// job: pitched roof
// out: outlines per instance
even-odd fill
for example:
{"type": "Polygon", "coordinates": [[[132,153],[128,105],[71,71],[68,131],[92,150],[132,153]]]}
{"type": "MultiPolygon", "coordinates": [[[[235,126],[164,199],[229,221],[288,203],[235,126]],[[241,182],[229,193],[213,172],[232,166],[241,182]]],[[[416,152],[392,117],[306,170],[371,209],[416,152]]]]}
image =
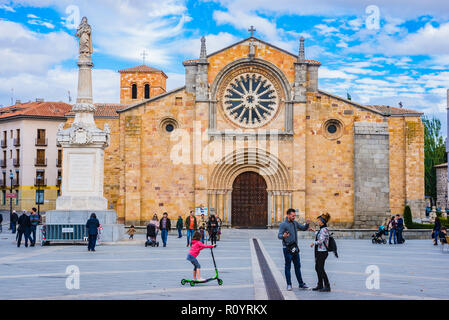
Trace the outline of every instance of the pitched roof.
{"type": "Polygon", "coordinates": [[[385,114],[389,114],[392,116],[397,116],[414,115],[418,116],[423,115],[423,113],[418,111],[409,109],[394,107],[389,106],[385,105],[367,105],[367,107],[374,108],[380,111],[385,114]]]}
{"type": "Polygon", "coordinates": [[[47,118],[64,119],[65,114],[72,109],[72,105],[62,102],[29,102],[27,103],[22,103],[7,107],[0,108],[0,120],[4,120],[14,118],[24,117],[35,118],[47,118]]]}
{"type": "Polygon", "coordinates": [[[437,168],[443,168],[448,166],[448,163],[447,162],[442,164],[436,165],[433,167],[437,168]]]}
{"type": "MultiPolygon", "coordinates": [[[[117,110],[119,110],[127,107],[128,105],[124,104],[104,103],[96,103],[95,106],[96,106],[96,110],[94,114],[95,119],[96,118],[118,118],[119,116],[117,112],[117,110]]],[[[75,112],[71,111],[66,114],[66,117],[75,117],[75,112]]]]}
{"type": "Polygon", "coordinates": [[[146,65],[141,65],[139,66],[132,67],[130,68],[124,69],[117,71],[120,73],[161,73],[166,77],[167,77],[163,71],[146,65]]]}

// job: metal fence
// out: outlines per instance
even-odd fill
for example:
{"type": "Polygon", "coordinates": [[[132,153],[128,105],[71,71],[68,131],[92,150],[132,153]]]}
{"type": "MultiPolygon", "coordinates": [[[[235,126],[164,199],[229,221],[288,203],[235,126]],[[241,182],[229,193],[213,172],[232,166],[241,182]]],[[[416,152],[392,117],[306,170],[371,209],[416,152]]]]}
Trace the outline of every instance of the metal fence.
{"type": "Polygon", "coordinates": [[[50,242],[60,242],[79,243],[83,243],[87,242],[87,232],[85,224],[46,224],[41,228],[41,233],[42,245],[47,244],[50,242]]]}

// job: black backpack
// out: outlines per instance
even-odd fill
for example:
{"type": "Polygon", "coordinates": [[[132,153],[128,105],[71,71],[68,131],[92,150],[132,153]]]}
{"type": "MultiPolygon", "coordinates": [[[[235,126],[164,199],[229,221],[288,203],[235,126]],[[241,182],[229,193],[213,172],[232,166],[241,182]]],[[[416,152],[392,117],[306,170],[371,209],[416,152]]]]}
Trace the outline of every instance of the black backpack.
{"type": "Polygon", "coordinates": [[[325,248],[330,252],[334,252],[334,256],[335,255],[337,259],[338,258],[337,245],[335,240],[333,236],[332,237],[333,233],[332,232],[329,236],[329,245],[325,248]]]}

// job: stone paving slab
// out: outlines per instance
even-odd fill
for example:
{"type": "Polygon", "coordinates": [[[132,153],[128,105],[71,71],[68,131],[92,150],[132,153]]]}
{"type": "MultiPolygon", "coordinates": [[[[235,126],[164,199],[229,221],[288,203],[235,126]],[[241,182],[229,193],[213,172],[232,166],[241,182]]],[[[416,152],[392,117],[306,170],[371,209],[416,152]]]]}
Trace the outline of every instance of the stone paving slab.
{"type": "MultiPolygon", "coordinates": [[[[0,299],[193,299],[241,299],[252,300],[256,297],[253,276],[254,260],[251,254],[250,239],[257,238],[282,275],[283,282],[284,262],[280,241],[276,239],[277,230],[230,230],[223,230],[222,238],[214,252],[223,286],[213,282],[193,287],[180,285],[180,279],[192,277],[192,265],[185,260],[188,250],[185,237],[178,239],[174,232],[169,236],[167,248],[144,248],[143,235],[137,235],[135,240],[125,240],[113,245],[101,244],[95,252],[88,252],[86,246],[74,245],[55,245],[17,248],[14,244],[14,236],[6,232],[0,234],[0,299]],[[70,290],[66,288],[66,267],[76,265],[80,271],[80,290],[70,290]]],[[[447,269],[449,252],[441,252],[440,247],[434,247],[431,240],[411,240],[402,245],[372,245],[369,240],[338,240],[340,259],[330,256],[326,263],[326,269],[330,278],[333,291],[329,293],[319,293],[294,289],[294,296],[298,299],[321,299],[323,295],[331,299],[449,299],[449,294],[446,289],[449,283],[447,269]],[[367,290],[365,283],[367,276],[365,270],[368,265],[377,265],[380,270],[380,290],[367,290]]],[[[300,240],[302,270],[304,280],[312,287],[316,282],[313,252],[308,246],[314,236],[309,232],[310,238],[300,240]]],[[[207,248],[199,256],[203,277],[215,275],[210,252],[207,248]]],[[[277,283],[283,290],[285,283],[277,283]]],[[[292,273],[294,285],[296,280],[292,273]]]]}

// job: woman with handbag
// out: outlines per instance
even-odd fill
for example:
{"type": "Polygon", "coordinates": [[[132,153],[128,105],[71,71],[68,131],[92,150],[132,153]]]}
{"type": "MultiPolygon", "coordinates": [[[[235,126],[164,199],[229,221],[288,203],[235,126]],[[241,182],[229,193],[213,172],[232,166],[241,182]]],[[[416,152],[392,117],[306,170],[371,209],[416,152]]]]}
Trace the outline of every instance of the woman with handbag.
{"type": "Polygon", "coordinates": [[[318,279],[318,283],[316,287],[312,289],[313,291],[326,292],[330,292],[331,290],[329,280],[326,273],[324,268],[325,262],[328,256],[329,237],[330,237],[329,231],[327,227],[327,223],[331,216],[327,213],[317,216],[317,220],[320,230],[316,233],[315,240],[311,245],[311,247],[314,247],[315,255],[315,268],[317,275],[318,279]]]}

